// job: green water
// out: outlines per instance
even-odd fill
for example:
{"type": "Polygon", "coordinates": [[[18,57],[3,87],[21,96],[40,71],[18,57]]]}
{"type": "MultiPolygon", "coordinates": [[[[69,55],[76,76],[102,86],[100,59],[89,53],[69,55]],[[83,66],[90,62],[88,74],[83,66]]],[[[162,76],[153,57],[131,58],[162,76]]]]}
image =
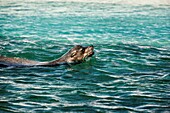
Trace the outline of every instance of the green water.
{"type": "Polygon", "coordinates": [[[0,68],[0,112],[50,113],[63,112],[84,112],[88,113],[105,112],[131,113],[140,112],[153,113],[166,112],[170,111],[170,49],[170,5],[138,5],[92,2],[80,2],[42,1],[32,1],[28,2],[24,1],[17,2],[17,0],[5,1],[0,0],[0,54],[9,57],[17,57],[40,61],[47,61],[55,59],[59,57],[75,45],[94,45],[95,49],[95,55],[88,61],[81,64],[69,66],[47,67],[5,68],[0,68]]]}

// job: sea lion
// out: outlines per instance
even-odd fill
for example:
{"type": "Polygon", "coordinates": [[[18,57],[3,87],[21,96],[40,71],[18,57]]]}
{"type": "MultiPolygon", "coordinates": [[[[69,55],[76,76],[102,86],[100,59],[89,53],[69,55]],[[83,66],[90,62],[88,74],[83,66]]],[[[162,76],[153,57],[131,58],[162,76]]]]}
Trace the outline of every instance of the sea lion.
{"type": "Polygon", "coordinates": [[[84,47],[80,45],[77,45],[75,46],[65,54],[59,58],[55,60],[47,62],[41,62],[30,60],[19,58],[12,58],[1,56],[0,57],[0,64],[1,68],[3,65],[3,67],[14,66],[18,67],[19,65],[19,67],[26,66],[54,66],[62,64],[79,63],[80,63],[86,59],[86,58],[91,57],[94,53],[94,48],[95,47],[91,46],[84,47]]]}

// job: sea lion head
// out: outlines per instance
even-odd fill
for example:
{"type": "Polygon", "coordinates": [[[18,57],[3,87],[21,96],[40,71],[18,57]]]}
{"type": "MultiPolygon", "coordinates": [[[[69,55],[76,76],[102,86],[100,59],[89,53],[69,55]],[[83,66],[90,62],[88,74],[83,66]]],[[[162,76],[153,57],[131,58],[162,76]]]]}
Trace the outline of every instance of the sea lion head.
{"type": "Polygon", "coordinates": [[[65,59],[67,63],[78,63],[83,61],[92,56],[93,56],[94,52],[94,48],[95,47],[91,46],[84,47],[80,45],[77,45],[73,47],[66,55],[65,59]]]}

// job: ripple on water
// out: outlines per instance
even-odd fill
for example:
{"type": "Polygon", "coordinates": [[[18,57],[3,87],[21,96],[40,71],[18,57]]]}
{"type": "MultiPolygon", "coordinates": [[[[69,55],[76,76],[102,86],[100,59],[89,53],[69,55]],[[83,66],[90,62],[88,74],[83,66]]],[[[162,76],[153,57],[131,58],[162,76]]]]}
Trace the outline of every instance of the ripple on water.
{"type": "Polygon", "coordinates": [[[12,67],[0,69],[0,111],[19,112],[149,112],[164,112],[169,111],[169,95],[170,91],[169,78],[170,55],[169,46],[169,5],[160,5],[156,6],[150,5],[135,5],[128,2],[118,3],[115,1],[90,2],[84,1],[64,2],[52,0],[48,1],[15,2],[17,1],[6,0],[0,7],[0,27],[0,48],[1,54],[11,57],[18,57],[40,61],[49,61],[59,57],[75,45],[89,45],[93,44],[95,48],[95,55],[89,61],[76,65],[52,67],[34,67],[18,68],[12,67]]]}

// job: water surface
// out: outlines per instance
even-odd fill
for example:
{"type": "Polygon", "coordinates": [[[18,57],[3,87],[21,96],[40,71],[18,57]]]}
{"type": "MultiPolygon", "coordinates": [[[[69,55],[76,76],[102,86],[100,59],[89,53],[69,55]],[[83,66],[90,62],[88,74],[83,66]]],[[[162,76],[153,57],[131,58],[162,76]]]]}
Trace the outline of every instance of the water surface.
{"type": "Polygon", "coordinates": [[[40,61],[45,61],[52,60],[59,57],[75,45],[95,45],[95,55],[88,61],[78,65],[67,66],[49,67],[4,68],[0,68],[0,112],[31,112],[35,113],[50,112],[118,112],[139,112],[154,113],[170,111],[170,61],[170,6],[167,4],[159,4],[155,5],[151,4],[136,5],[110,2],[87,2],[49,1],[29,1],[31,2],[12,0],[14,1],[0,1],[0,54],[10,57],[17,57],[40,61]]]}

